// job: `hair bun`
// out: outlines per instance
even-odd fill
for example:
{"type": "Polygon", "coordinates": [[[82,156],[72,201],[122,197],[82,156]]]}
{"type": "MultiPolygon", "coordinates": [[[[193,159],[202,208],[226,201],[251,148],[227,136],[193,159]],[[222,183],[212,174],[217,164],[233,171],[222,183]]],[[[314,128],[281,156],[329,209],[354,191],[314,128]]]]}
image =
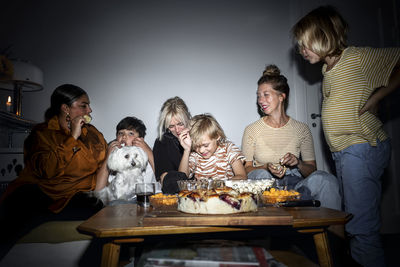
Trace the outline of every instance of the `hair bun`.
{"type": "Polygon", "coordinates": [[[267,65],[264,71],[263,72],[263,76],[280,76],[280,69],[275,65],[270,64],[272,65],[267,65]]]}

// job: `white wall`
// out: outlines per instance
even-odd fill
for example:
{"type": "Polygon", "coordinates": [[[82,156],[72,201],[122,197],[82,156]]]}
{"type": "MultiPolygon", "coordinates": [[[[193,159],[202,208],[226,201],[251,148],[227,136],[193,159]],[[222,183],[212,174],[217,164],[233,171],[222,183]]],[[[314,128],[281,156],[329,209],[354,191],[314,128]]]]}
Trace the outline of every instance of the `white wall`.
{"type": "Polygon", "coordinates": [[[94,123],[109,141],[115,136],[115,126],[124,116],[133,115],[143,119],[148,129],[146,140],[151,147],[157,135],[156,131],[158,115],[162,104],[167,98],[177,95],[184,99],[193,115],[206,112],[212,113],[221,124],[229,138],[240,146],[244,127],[258,118],[255,102],[256,83],[266,63],[276,63],[289,78],[291,44],[290,35],[289,2],[271,3],[264,1],[122,1],[105,4],[88,5],[81,2],[60,4],[53,1],[42,1],[31,3],[27,2],[13,10],[21,20],[13,16],[12,23],[8,29],[3,29],[0,48],[13,43],[12,55],[30,60],[44,70],[45,90],[38,93],[24,94],[23,113],[25,117],[38,121],[42,121],[42,115],[49,104],[50,95],[54,88],[63,83],[73,83],[85,89],[89,94],[93,111],[94,123]]]}
{"type": "MultiPolygon", "coordinates": [[[[32,61],[44,71],[45,89],[38,93],[25,93],[23,101],[23,117],[42,122],[44,110],[48,107],[50,95],[56,86],[65,83],[72,83],[82,87],[89,93],[93,110],[94,123],[109,142],[115,135],[115,127],[119,120],[128,115],[136,116],[143,120],[148,128],[146,140],[151,147],[157,135],[156,130],[159,109],[167,98],[177,95],[185,100],[193,115],[206,112],[212,113],[221,124],[229,138],[240,146],[244,127],[258,118],[255,102],[256,82],[266,64],[273,63],[278,65],[286,76],[292,89],[288,113],[298,120],[307,121],[308,115],[303,103],[305,84],[298,84],[299,76],[294,66],[290,28],[297,19],[311,8],[331,1],[233,1],[229,0],[175,1],[152,0],[148,1],[31,1],[15,0],[2,10],[0,30],[0,50],[10,45],[11,56],[32,61]]],[[[338,5],[347,17],[356,23],[376,25],[375,21],[353,19],[353,6],[360,9],[360,17],[368,18],[373,7],[366,5],[360,8],[361,0],[352,0],[338,5]]],[[[2,92],[0,102],[4,104],[7,95],[2,92]]]]}

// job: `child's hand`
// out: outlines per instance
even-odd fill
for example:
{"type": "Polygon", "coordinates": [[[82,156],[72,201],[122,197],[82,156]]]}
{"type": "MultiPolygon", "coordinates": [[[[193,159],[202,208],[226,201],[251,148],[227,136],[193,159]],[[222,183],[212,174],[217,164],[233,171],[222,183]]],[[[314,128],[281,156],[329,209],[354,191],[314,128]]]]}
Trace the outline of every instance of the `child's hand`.
{"type": "Polygon", "coordinates": [[[112,141],[108,146],[107,151],[107,159],[108,157],[111,153],[112,151],[116,150],[116,149],[121,147],[121,144],[116,140],[112,141]]]}
{"type": "Polygon", "coordinates": [[[185,150],[189,150],[190,152],[192,143],[189,133],[189,129],[185,129],[180,133],[179,138],[179,140],[181,145],[184,149],[185,150]]]}
{"type": "Polygon", "coordinates": [[[135,138],[132,142],[132,146],[136,146],[141,148],[146,152],[150,150],[151,152],[151,148],[148,145],[144,140],[144,138],[139,137],[135,138]]]}

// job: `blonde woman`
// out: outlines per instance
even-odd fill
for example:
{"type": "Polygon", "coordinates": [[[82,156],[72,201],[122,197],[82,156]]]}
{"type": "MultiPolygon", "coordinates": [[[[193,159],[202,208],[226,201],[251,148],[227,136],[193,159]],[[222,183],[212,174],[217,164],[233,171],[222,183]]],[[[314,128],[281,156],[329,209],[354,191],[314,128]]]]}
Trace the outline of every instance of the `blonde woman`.
{"type": "Polygon", "coordinates": [[[346,230],[351,236],[350,248],[353,259],[363,266],[384,266],[384,254],[380,239],[380,225],[381,176],[389,161],[391,148],[389,139],[383,128],[383,124],[376,115],[378,104],[381,99],[400,87],[400,48],[347,47],[347,23],[333,6],[322,6],[313,10],[297,22],[293,29],[293,34],[298,44],[299,51],[304,58],[312,64],[323,61],[323,99],[321,115],[325,137],[330,148],[336,167],[336,172],[340,183],[345,211],[353,214],[353,219],[346,224],[346,230]]]}
{"type": "Polygon", "coordinates": [[[316,199],[320,201],[322,206],[340,210],[341,206],[338,183],[336,177],[324,171],[317,170],[312,136],[309,128],[305,123],[295,120],[286,114],[290,89],[285,76],[281,75],[279,68],[274,65],[268,65],[258,81],[257,102],[264,116],[260,119],[246,127],[242,141],[242,149],[246,160],[245,167],[249,179],[275,178],[278,185],[285,186],[289,189],[295,189],[301,192],[304,199],[316,199]]]}
{"type": "Polygon", "coordinates": [[[158,127],[158,137],[155,141],[153,148],[155,171],[156,178],[162,185],[162,191],[165,193],[175,193],[179,191],[178,186],[176,181],[187,179],[186,175],[178,171],[179,166],[183,152],[183,147],[181,146],[178,138],[184,129],[188,127],[190,122],[191,116],[186,104],[180,97],[176,96],[165,101],[160,111],[158,127]]]}

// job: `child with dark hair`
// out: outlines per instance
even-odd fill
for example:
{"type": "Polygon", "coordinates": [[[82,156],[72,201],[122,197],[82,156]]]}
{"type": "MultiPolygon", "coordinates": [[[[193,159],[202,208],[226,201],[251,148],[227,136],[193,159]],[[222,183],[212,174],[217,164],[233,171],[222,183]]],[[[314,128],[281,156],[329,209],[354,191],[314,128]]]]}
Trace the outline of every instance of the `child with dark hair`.
{"type": "MultiPolygon", "coordinates": [[[[130,115],[129,117],[126,117],[119,122],[116,127],[116,139],[109,143],[109,149],[110,153],[115,150],[125,146],[136,146],[142,149],[147,155],[148,159],[148,164],[144,176],[144,183],[155,183],[157,193],[161,191],[161,185],[156,181],[154,173],[154,159],[152,150],[144,140],[146,133],[146,128],[143,122],[139,119],[130,115]]],[[[114,205],[127,202],[124,200],[114,200],[108,205],[114,205]]],[[[108,182],[112,181],[115,177],[115,173],[109,171],[108,182]]],[[[97,189],[96,191],[104,190],[108,183],[107,183],[102,187],[97,189]]],[[[136,197],[132,201],[136,201],[136,197]]]]}
{"type": "Polygon", "coordinates": [[[126,117],[119,122],[116,127],[116,140],[111,143],[110,146],[112,145],[120,147],[121,146],[136,146],[142,148],[146,153],[148,157],[150,164],[154,172],[154,159],[152,150],[144,140],[146,133],[146,127],[142,121],[136,117],[130,116],[131,117],[126,117]]]}

